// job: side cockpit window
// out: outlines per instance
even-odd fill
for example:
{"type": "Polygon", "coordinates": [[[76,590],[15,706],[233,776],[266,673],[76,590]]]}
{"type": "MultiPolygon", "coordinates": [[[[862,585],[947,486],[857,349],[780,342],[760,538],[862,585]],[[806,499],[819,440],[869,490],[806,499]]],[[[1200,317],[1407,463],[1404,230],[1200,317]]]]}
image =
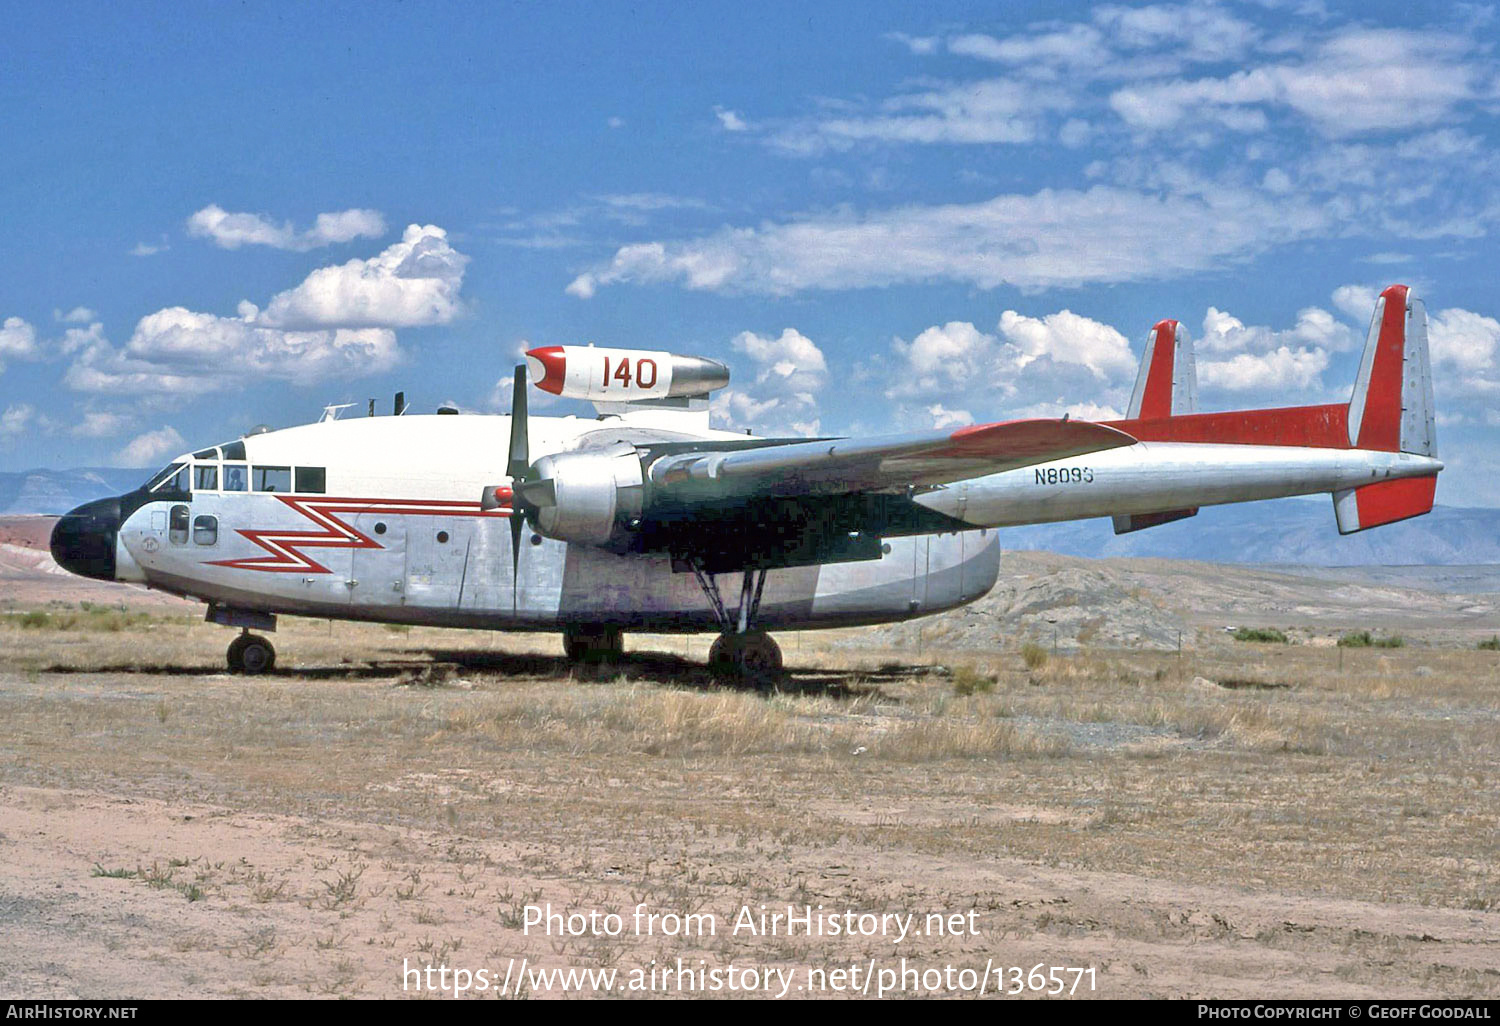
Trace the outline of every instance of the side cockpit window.
{"type": "Polygon", "coordinates": [[[218,465],[205,465],[199,464],[194,467],[193,491],[218,491],[218,465]]]}
{"type": "Polygon", "coordinates": [[[298,466],[295,472],[296,491],[300,493],[325,494],[326,490],[326,469],[321,467],[302,467],[298,466]]]}
{"type": "Polygon", "coordinates": [[[247,467],[243,464],[225,464],[223,468],[223,490],[227,492],[242,492],[247,490],[248,474],[247,467]]]}
{"type": "Polygon", "coordinates": [[[290,493],[292,489],[291,467],[270,467],[254,466],[251,471],[254,491],[263,492],[290,493]]]}
{"type": "Polygon", "coordinates": [[[188,468],[186,463],[174,462],[157,473],[142,487],[145,492],[165,494],[177,492],[189,492],[188,468]]]}

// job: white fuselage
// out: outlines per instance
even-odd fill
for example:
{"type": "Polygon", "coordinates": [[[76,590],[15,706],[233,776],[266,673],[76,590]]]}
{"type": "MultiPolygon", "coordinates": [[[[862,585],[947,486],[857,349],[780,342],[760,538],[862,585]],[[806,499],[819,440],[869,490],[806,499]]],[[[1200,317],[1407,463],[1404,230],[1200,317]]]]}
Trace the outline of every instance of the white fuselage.
{"type": "MultiPolygon", "coordinates": [[[[692,573],[676,573],[666,555],[615,554],[597,547],[556,541],[525,530],[518,573],[513,573],[509,510],[482,510],[482,489],[505,480],[509,416],[402,416],[325,422],[247,437],[244,461],[226,460],[221,449],[179,458],[198,482],[189,499],[150,500],[129,514],[118,531],[116,576],[237,609],[348,619],[506,629],[554,630],[571,625],[603,625],[654,631],[717,630],[719,621],[692,573]]],[[[765,629],[798,629],[900,620],[971,602],[991,589],[999,572],[998,526],[1166,510],[1346,489],[1385,479],[1435,473],[1440,464],[1426,457],[1354,450],[1172,443],[1139,444],[961,482],[917,495],[916,501],[950,519],[952,532],[886,538],[881,559],[771,570],[759,619],[765,629]]],[[[744,440],[746,436],[707,429],[706,414],[643,412],[597,419],[531,417],[531,458],[607,441],[744,440]]],[[[724,574],[726,594],[739,586],[740,574],[724,574]]]]}

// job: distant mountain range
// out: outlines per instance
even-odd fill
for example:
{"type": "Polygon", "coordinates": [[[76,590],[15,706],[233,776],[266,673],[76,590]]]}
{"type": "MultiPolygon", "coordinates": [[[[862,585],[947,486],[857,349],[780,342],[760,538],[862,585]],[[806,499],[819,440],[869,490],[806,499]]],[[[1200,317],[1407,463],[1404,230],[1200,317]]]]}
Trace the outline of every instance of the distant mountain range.
{"type": "Polygon", "coordinates": [[[0,472],[0,515],[61,514],[87,501],[121,493],[140,486],[152,473],[147,469],[80,468],[69,470],[41,469],[23,472],[0,472]]]}
{"type": "Polygon", "coordinates": [[[1500,509],[1438,506],[1425,516],[1347,536],[1338,534],[1330,497],[1287,499],[1203,508],[1196,517],[1128,534],[1115,536],[1110,519],[1101,519],[1000,529],[1001,545],[1008,549],[1043,550],[1084,557],[1154,557],[1214,562],[1327,566],[1424,565],[1475,565],[1500,563],[1500,509]]]}
{"type": "MultiPolygon", "coordinates": [[[[1194,518],[1116,537],[1108,518],[1001,529],[1001,544],[1008,549],[1032,549],[1086,557],[1154,557],[1218,562],[1334,566],[1500,564],[1500,509],[1439,507],[1424,517],[1349,536],[1338,535],[1330,498],[1292,499],[1205,508],[1194,518]]],[[[148,478],[150,470],[84,468],[0,473],[0,515],[60,514],[86,501],[131,490],[148,478]]]]}

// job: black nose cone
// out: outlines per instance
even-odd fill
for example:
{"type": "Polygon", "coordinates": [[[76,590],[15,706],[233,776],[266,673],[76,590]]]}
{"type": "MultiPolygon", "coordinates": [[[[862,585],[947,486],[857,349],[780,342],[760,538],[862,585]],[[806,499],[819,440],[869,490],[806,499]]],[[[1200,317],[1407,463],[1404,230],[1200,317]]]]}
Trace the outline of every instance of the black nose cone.
{"type": "Polygon", "coordinates": [[[118,496],[87,503],[62,516],[55,526],[50,539],[51,553],[59,565],[75,574],[103,580],[116,580],[116,543],[121,520],[121,501],[118,496]]]}

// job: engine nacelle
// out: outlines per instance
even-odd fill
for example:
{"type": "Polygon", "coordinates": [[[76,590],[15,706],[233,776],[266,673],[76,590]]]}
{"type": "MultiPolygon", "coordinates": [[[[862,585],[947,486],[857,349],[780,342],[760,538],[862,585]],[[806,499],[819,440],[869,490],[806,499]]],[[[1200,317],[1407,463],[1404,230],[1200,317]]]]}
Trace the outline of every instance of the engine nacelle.
{"type": "Polygon", "coordinates": [[[706,358],[659,352],[584,346],[551,346],[532,349],[526,353],[528,372],[539,389],[567,398],[623,403],[678,397],[703,396],[728,384],[729,372],[724,365],[706,358]]]}
{"type": "Polygon", "coordinates": [[[641,463],[634,447],[623,442],[607,447],[560,453],[543,457],[533,465],[531,479],[521,487],[523,497],[534,506],[537,530],[547,537],[571,543],[605,545],[622,532],[624,524],[642,513],[644,484],[641,463]]]}

